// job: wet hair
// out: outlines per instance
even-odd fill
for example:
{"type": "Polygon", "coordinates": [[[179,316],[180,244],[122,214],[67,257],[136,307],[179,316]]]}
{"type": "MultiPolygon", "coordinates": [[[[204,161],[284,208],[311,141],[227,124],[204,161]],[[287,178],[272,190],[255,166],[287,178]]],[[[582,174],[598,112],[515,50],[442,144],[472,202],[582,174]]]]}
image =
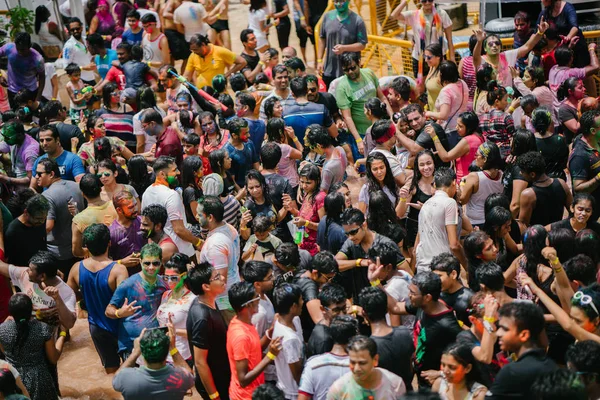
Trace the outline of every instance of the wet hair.
{"type": "Polygon", "coordinates": [[[152,183],[152,175],[148,171],[148,164],[144,156],[140,155],[135,155],[129,159],[127,163],[128,170],[128,174],[130,179],[130,183],[135,189],[137,193],[141,196],[148,186],[149,187],[152,183]]]}
{"type": "Polygon", "coordinates": [[[486,214],[493,208],[497,206],[504,208],[510,211],[510,200],[505,194],[501,193],[491,193],[486,199],[484,203],[484,213],[486,214]]]}
{"type": "Polygon", "coordinates": [[[348,66],[352,63],[354,62],[360,69],[360,53],[358,52],[345,52],[340,56],[340,60],[342,68],[344,68],[348,66]]]}
{"type": "Polygon", "coordinates": [[[451,344],[443,351],[443,355],[448,355],[453,357],[458,363],[464,367],[471,365],[471,370],[467,373],[465,377],[467,389],[471,390],[473,384],[482,380],[479,368],[479,364],[476,360],[472,353],[471,347],[470,347],[464,343],[456,342],[451,344]]]}
{"type": "Polygon", "coordinates": [[[25,344],[29,335],[29,322],[33,309],[33,304],[31,298],[24,293],[16,293],[10,297],[8,304],[9,315],[13,317],[16,326],[17,332],[15,343],[15,347],[20,350],[25,344]]]}
{"type": "Polygon", "coordinates": [[[210,166],[212,171],[220,175],[222,175],[225,173],[224,164],[225,157],[229,154],[226,148],[223,148],[218,150],[214,151],[209,154],[209,160],[210,166]]]}
{"type": "Polygon", "coordinates": [[[182,182],[181,187],[183,188],[192,187],[197,188],[196,179],[196,174],[198,170],[203,168],[203,165],[201,157],[196,155],[192,155],[185,158],[182,163],[181,168],[181,172],[182,182]]]}
{"type": "Polygon", "coordinates": [[[487,89],[488,91],[486,99],[489,106],[494,106],[495,102],[500,100],[507,95],[507,91],[504,87],[499,85],[499,83],[495,80],[491,80],[493,81],[488,82],[487,89]]]}
{"type": "Polygon", "coordinates": [[[579,203],[585,201],[586,201],[590,202],[592,209],[593,210],[594,210],[596,206],[596,202],[594,197],[589,193],[585,192],[578,192],[574,194],[573,199],[572,206],[574,207],[579,203]]]}
{"type": "Polygon", "coordinates": [[[412,113],[415,112],[420,113],[418,114],[423,115],[424,111],[421,105],[417,103],[412,103],[407,106],[407,107],[403,109],[403,111],[407,116],[412,113]]]}
{"type": "MultiPolygon", "coordinates": [[[[269,84],[270,80],[268,76],[268,75],[263,72],[259,72],[256,76],[254,80],[254,84],[269,84]]],[[[270,49],[266,52],[271,53],[269,50],[273,50],[274,49],[270,49]]]]}
{"type": "Polygon", "coordinates": [[[465,136],[470,135],[479,131],[479,119],[476,113],[472,111],[468,111],[461,113],[458,117],[462,122],[465,127],[466,131],[465,136]]]}
{"type": "MultiPolygon", "coordinates": [[[[200,143],[200,139],[198,135],[194,133],[188,133],[190,134],[186,134],[182,140],[183,144],[188,144],[194,146],[198,146],[200,143]]],[[[183,114],[184,110],[180,112],[183,114]]]]}
{"type": "Polygon", "coordinates": [[[583,113],[580,119],[580,126],[579,133],[586,137],[592,134],[591,130],[595,127],[595,121],[600,115],[600,111],[598,110],[587,111],[587,112],[583,113]]]}
{"type": "Polygon", "coordinates": [[[264,169],[275,169],[279,163],[282,157],[282,153],[281,148],[278,143],[272,142],[268,142],[261,146],[260,153],[260,159],[264,169]]]}
{"type": "Polygon", "coordinates": [[[285,73],[288,74],[288,71],[284,64],[279,64],[272,68],[272,76],[274,80],[277,76],[277,75],[285,73]]]}
{"type": "Polygon", "coordinates": [[[247,83],[246,79],[244,75],[240,73],[235,73],[230,76],[229,81],[231,88],[234,93],[236,93],[243,90],[247,87],[247,83]]]}
{"type": "Polygon", "coordinates": [[[327,251],[321,251],[313,257],[311,265],[311,269],[325,275],[328,274],[335,274],[339,273],[339,268],[334,256],[331,252],[327,251]]]}
{"type": "Polygon", "coordinates": [[[259,215],[255,216],[252,222],[253,231],[256,233],[265,233],[270,232],[273,228],[273,220],[265,215],[259,215]]]}
{"type": "Polygon", "coordinates": [[[190,258],[186,254],[180,253],[176,253],[171,256],[171,258],[165,263],[164,268],[167,269],[171,269],[175,270],[180,274],[187,273],[187,267],[190,262],[190,258]]]}
{"type": "Polygon", "coordinates": [[[341,216],[345,208],[345,196],[337,191],[335,191],[327,194],[324,200],[324,207],[327,218],[326,219],[326,226],[325,231],[327,235],[331,221],[341,225],[341,216]]]}
{"type": "Polygon", "coordinates": [[[308,180],[315,182],[315,188],[312,193],[304,193],[305,197],[305,200],[307,200],[311,203],[313,203],[316,197],[320,190],[321,182],[321,174],[319,169],[316,165],[309,163],[304,166],[299,172],[299,177],[303,177],[308,180]]]}
{"type": "Polygon", "coordinates": [[[596,282],[597,267],[593,260],[585,254],[578,254],[564,262],[563,267],[567,276],[570,281],[578,281],[584,286],[588,286],[596,282]]]}
{"type": "MultiPolygon", "coordinates": [[[[581,289],[580,290],[583,294],[591,297],[593,304],[597,309],[600,308],[600,285],[596,282],[591,285],[581,289]]],[[[579,300],[572,298],[571,301],[571,305],[578,308],[582,310],[590,320],[593,320],[600,317],[599,313],[589,304],[584,304],[579,300]]]]}
{"type": "Polygon", "coordinates": [[[31,37],[29,33],[25,32],[17,32],[14,38],[14,42],[17,48],[24,47],[31,48],[31,37]]]}
{"type": "MultiPolygon", "coordinates": [[[[524,95],[521,99],[521,108],[531,107],[535,110],[539,107],[539,103],[536,97],[532,94],[524,95]]],[[[525,128],[521,128],[519,129],[523,129],[525,128]]]]}
{"type": "Polygon", "coordinates": [[[357,208],[347,208],[343,213],[341,219],[342,225],[351,225],[355,224],[361,226],[365,221],[365,217],[362,211],[357,208]]]}
{"type": "Polygon", "coordinates": [[[284,65],[288,68],[292,69],[293,71],[300,70],[303,72],[307,69],[304,63],[300,58],[296,57],[292,57],[290,58],[284,62],[284,65]]]}
{"type": "Polygon", "coordinates": [[[252,395],[252,400],[285,400],[283,391],[273,384],[268,383],[264,383],[255,389],[252,395]]]}
{"type": "Polygon", "coordinates": [[[514,321],[518,331],[521,332],[528,329],[530,333],[530,340],[536,343],[545,326],[544,317],[543,313],[540,307],[533,303],[525,302],[512,302],[502,306],[499,310],[500,317],[512,318],[514,321]]]}
{"type": "Polygon", "coordinates": [[[542,249],[546,247],[547,232],[542,225],[535,225],[528,227],[524,234],[523,245],[523,251],[526,263],[524,269],[528,276],[538,285],[540,284],[537,271],[539,264],[547,265],[547,262],[541,254],[542,249]]]}
{"type": "Polygon", "coordinates": [[[79,183],[79,187],[82,193],[89,199],[94,199],[99,197],[101,192],[102,185],[99,178],[96,174],[86,173],[82,178],[79,183]]]}
{"type": "Polygon", "coordinates": [[[295,304],[299,304],[302,293],[300,287],[294,284],[284,283],[274,288],[273,294],[274,311],[282,315],[288,315],[292,306],[295,304]]]}
{"type": "Polygon", "coordinates": [[[322,306],[329,307],[335,304],[345,303],[347,297],[344,288],[340,285],[333,283],[326,283],[321,289],[319,293],[318,298],[322,306]]]}
{"type": "Polygon", "coordinates": [[[141,215],[148,218],[153,224],[161,224],[162,228],[166,225],[168,214],[166,209],[164,206],[157,204],[152,204],[147,206],[142,210],[141,215]]]}
{"type": "Polygon", "coordinates": [[[488,290],[495,291],[502,291],[504,287],[504,281],[505,281],[502,269],[499,265],[493,262],[489,262],[481,265],[479,267],[476,271],[476,278],[479,283],[485,286],[488,290]]]}
{"type": "Polygon", "coordinates": [[[476,73],[476,82],[477,88],[481,91],[488,91],[488,82],[492,81],[492,77],[494,70],[489,64],[484,64],[476,73]]]}
{"type": "Polygon", "coordinates": [[[569,97],[570,96],[570,92],[574,91],[574,90],[577,85],[581,80],[579,78],[575,77],[571,77],[562,82],[557,92],[557,97],[559,101],[561,101],[569,97]]]}
{"type": "MultiPolygon", "coordinates": [[[[360,335],[356,335],[349,340],[347,347],[347,351],[359,352],[360,351],[367,350],[373,359],[377,354],[377,345],[375,341],[371,338],[366,336],[360,335]]],[[[349,54],[348,52],[343,54],[349,54]]]]}
{"type": "Polygon", "coordinates": [[[256,291],[254,286],[252,283],[245,281],[241,281],[233,284],[228,290],[228,298],[231,305],[235,312],[238,313],[243,310],[243,308],[248,306],[252,303],[247,303],[253,300],[256,296],[256,291]]]}
{"type": "Polygon", "coordinates": [[[170,342],[169,336],[161,329],[150,329],[145,331],[140,341],[141,352],[144,358],[147,363],[159,363],[165,361],[169,352],[170,342]]]}
{"type": "Polygon", "coordinates": [[[440,79],[442,85],[450,83],[454,83],[458,82],[459,78],[459,73],[457,65],[453,62],[449,61],[442,61],[439,67],[440,79]]]}
{"type": "Polygon", "coordinates": [[[185,283],[186,287],[190,290],[196,295],[204,295],[204,290],[201,285],[210,285],[210,281],[214,268],[209,262],[203,262],[198,264],[197,264],[188,270],[188,274],[185,283]]]}
{"type": "Polygon", "coordinates": [[[222,93],[226,90],[227,84],[227,78],[222,74],[217,74],[217,75],[213,77],[212,82],[211,81],[212,86],[216,92],[217,93],[222,93]]]}
{"type": "Polygon", "coordinates": [[[280,143],[285,142],[285,130],[286,124],[282,118],[276,118],[274,117],[267,120],[266,127],[266,131],[268,140],[273,142],[280,143]]]}
{"type": "Polygon", "coordinates": [[[242,106],[247,106],[249,111],[253,112],[256,107],[256,101],[254,97],[250,93],[239,92],[236,96],[239,102],[242,106]]]}
{"type": "Polygon", "coordinates": [[[254,31],[251,29],[243,29],[240,34],[240,41],[243,43],[247,43],[248,41],[248,37],[250,34],[254,34],[254,31]]]}
{"type": "Polygon", "coordinates": [[[485,162],[481,170],[499,169],[503,169],[504,165],[504,161],[502,157],[499,149],[495,142],[488,141],[484,141],[479,147],[485,155],[485,162]]]}
{"type": "Polygon", "coordinates": [[[16,112],[18,120],[22,123],[26,123],[31,124],[33,121],[33,114],[29,108],[25,107],[20,107],[16,112]]]}
{"type": "Polygon", "coordinates": [[[299,267],[301,261],[298,246],[294,243],[285,242],[278,246],[275,250],[274,255],[277,262],[288,268],[292,267],[295,268],[299,267]]]}
{"type": "MultiPolygon", "coordinates": [[[[152,88],[146,85],[143,85],[137,89],[136,94],[136,105],[138,110],[152,109],[157,106],[155,94],[152,88]]],[[[179,95],[176,97],[179,98],[179,95]]]]}
{"type": "Polygon", "coordinates": [[[401,98],[402,100],[407,101],[409,100],[411,91],[410,81],[406,77],[400,76],[394,79],[389,85],[388,89],[393,89],[401,98]]]}
{"type": "Polygon", "coordinates": [[[539,67],[534,67],[530,66],[525,68],[525,71],[528,72],[531,78],[535,83],[535,87],[539,87],[544,85],[545,84],[545,80],[544,69],[539,67]]]}
{"type": "Polygon", "coordinates": [[[41,216],[47,214],[50,208],[50,204],[48,200],[42,195],[37,194],[26,201],[25,205],[25,209],[29,215],[34,217],[41,216]]]}
{"type": "Polygon", "coordinates": [[[262,261],[251,260],[246,262],[242,270],[241,269],[241,274],[244,280],[251,283],[259,282],[263,282],[272,268],[270,264],[266,262],[262,261]]]}
{"type": "Polygon", "coordinates": [[[138,20],[140,19],[140,13],[134,9],[131,9],[127,12],[126,17],[129,18],[134,18],[138,20]]]}
{"type": "Polygon", "coordinates": [[[554,54],[555,59],[558,66],[568,66],[569,62],[573,59],[573,52],[569,47],[565,46],[560,46],[555,49],[554,54]]]}
{"type": "Polygon", "coordinates": [[[391,201],[385,192],[380,190],[369,193],[369,206],[367,218],[367,224],[368,228],[386,236],[387,236],[387,228],[393,224],[401,224],[395,212],[395,208],[391,201]]]}
{"type": "Polygon", "coordinates": [[[535,400],[560,400],[564,399],[581,400],[588,400],[586,387],[581,378],[576,372],[565,369],[558,369],[550,374],[540,374],[531,386],[531,394],[535,400]]]}
{"type": "Polygon", "coordinates": [[[464,239],[463,246],[468,262],[468,283],[470,289],[476,292],[480,290],[479,282],[477,278],[477,270],[484,261],[477,257],[482,255],[485,243],[490,237],[488,234],[481,230],[479,231],[473,231],[464,239]]]}
{"type": "Polygon", "coordinates": [[[534,110],[532,114],[532,118],[531,120],[532,124],[538,133],[543,134],[548,131],[548,127],[553,126],[552,113],[545,107],[539,107],[534,110]]]}
{"type": "Polygon", "coordinates": [[[176,162],[175,158],[168,156],[159,156],[153,165],[153,169],[155,173],[158,173],[165,170],[169,169],[172,165],[176,164],[176,162]]]}
{"type": "Polygon", "coordinates": [[[439,58],[443,57],[443,50],[442,46],[438,43],[432,43],[425,47],[424,51],[429,51],[434,57],[438,57],[439,58]]]}
{"type": "Polygon", "coordinates": [[[566,352],[565,356],[567,363],[570,363],[580,374],[585,375],[591,374],[594,375],[600,375],[600,343],[590,340],[583,341],[577,341],[569,346],[566,352]]]}
{"type": "Polygon", "coordinates": [[[430,265],[431,271],[436,271],[445,272],[449,277],[452,272],[457,272],[457,279],[460,279],[460,262],[453,254],[449,252],[445,252],[437,255],[432,258],[430,265]]]}
{"type": "Polygon", "coordinates": [[[193,44],[197,46],[208,45],[210,44],[210,41],[207,35],[203,35],[199,33],[196,33],[190,38],[189,43],[190,45],[193,44]]]}
{"type": "Polygon", "coordinates": [[[204,214],[208,217],[212,215],[215,219],[216,222],[220,222],[223,220],[224,210],[224,206],[218,197],[214,196],[204,196],[198,200],[198,204],[202,205],[204,214]]]}
{"type": "Polygon", "coordinates": [[[162,249],[158,244],[154,243],[148,243],[141,248],[140,253],[140,258],[143,259],[147,257],[154,257],[160,260],[162,260],[162,249]]]}
{"type": "Polygon", "coordinates": [[[389,119],[389,115],[385,103],[380,100],[380,99],[376,97],[371,97],[373,98],[368,99],[365,104],[365,108],[370,111],[372,116],[379,119],[389,119]]]}
{"type": "Polygon", "coordinates": [[[532,132],[528,130],[523,128],[518,128],[515,132],[513,136],[511,148],[511,155],[518,157],[528,152],[533,151],[537,151],[537,145],[535,136],[532,132]]]}
{"type": "Polygon", "coordinates": [[[387,295],[380,287],[365,287],[360,291],[358,301],[359,299],[359,304],[370,321],[376,322],[385,320],[387,312],[387,295]]]}
{"type": "Polygon", "coordinates": [[[77,64],[73,63],[69,63],[65,68],[65,72],[70,76],[71,76],[76,73],[81,72],[81,68],[77,64]]]}
{"type": "Polygon", "coordinates": [[[535,173],[538,178],[545,173],[546,169],[546,163],[542,153],[531,151],[522,155],[517,158],[517,165],[523,172],[528,173],[535,173]]]}
{"type": "Polygon", "coordinates": [[[420,271],[412,278],[412,282],[419,290],[422,296],[431,295],[433,301],[437,301],[440,297],[441,291],[441,278],[433,272],[429,271],[420,271]]]}
{"type": "Polygon", "coordinates": [[[83,235],[83,247],[87,248],[92,256],[98,256],[104,254],[108,248],[110,241],[110,232],[107,226],[101,223],[95,223],[90,225],[84,230],[83,235]]]}
{"type": "Polygon", "coordinates": [[[310,124],[306,129],[306,139],[311,148],[315,148],[318,144],[325,148],[335,145],[335,139],[331,137],[324,127],[319,124],[310,124]]]}
{"type": "Polygon", "coordinates": [[[333,318],[330,324],[329,329],[330,334],[334,344],[344,345],[348,344],[352,337],[355,337],[358,333],[358,327],[357,320],[349,316],[345,315],[340,315],[333,318]]]}
{"type": "Polygon", "coordinates": [[[453,169],[442,167],[436,170],[434,174],[434,182],[437,189],[448,188],[455,184],[456,178],[456,174],[453,169]]]}
{"type": "Polygon", "coordinates": [[[102,99],[104,104],[111,104],[111,93],[118,89],[117,85],[113,82],[108,82],[102,89],[102,99]]]}
{"type": "MultiPolygon", "coordinates": [[[[417,153],[413,162],[414,168],[413,166],[413,171],[414,175],[411,184],[410,188],[410,192],[417,189],[417,187],[422,178],[422,174],[418,167],[420,158],[424,156],[429,156],[433,160],[435,164],[435,160],[433,152],[429,149],[425,149],[417,153]]],[[[397,193],[396,191],[391,193],[397,193]]]]}
{"type": "Polygon", "coordinates": [[[112,147],[110,141],[108,137],[103,137],[94,139],[93,143],[94,153],[95,158],[98,165],[96,166],[100,167],[100,163],[104,167],[109,169],[114,172],[117,172],[117,168],[112,159],[112,147]]]}
{"type": "Polygon", "coordinates": [[[400,249],[396,243],[384,242],[380,242],[375,244],[370,247],[367,253],[368,259],[375,263],[378,257],[379,257],[381,264],[385,266],[391,265],[392,269],[396,269],[398,260],[403,258],[400,249]]]}
{"type": "Polygon", "coordinates": [[[368,155],[366,163],[366,172],[368,193],[371,194],[380,191],[385,187],[395,196],[398,197],[399,190],[390,166],[386,156],[379,152],[373,152],[368,155]],[[372,172],[372,165],[375,161],[379,161],[383,163],[386,170],[382,184],[379,183],[372,172]]]}
{"type": "MultiPolygon", "coordinates": [[[[256,180],[260,185],[262,189],[263,195],[265,201],[264,206],[268,206],[272,204],[272,199],[271,201],[269,186],[266,181],[265,177],[261,173],[256,170],[252,169],[246,174],[245,181],[245,187],[247,188],[250,180],[256,180]]],[[[248,200],[253,202],[255,201],[248,192],[248,200]]]]}
{"type": "Polygon", "coordinates": [[[572,258],[575,254],[575,235],[573,231],[569,229],[562,228],[560,229],[552,229],[548,234],[548,239],[549,245],[555,249],[559,258],[564,260],[568,260],[572,258]]]}
{"type": "Polygon", "coordinates": [[[597,265],[600,261],[600,238],[596,232],[591,229],[584,229],[576,233],[575,237],[576,253],[588,255],[597,265]]]}

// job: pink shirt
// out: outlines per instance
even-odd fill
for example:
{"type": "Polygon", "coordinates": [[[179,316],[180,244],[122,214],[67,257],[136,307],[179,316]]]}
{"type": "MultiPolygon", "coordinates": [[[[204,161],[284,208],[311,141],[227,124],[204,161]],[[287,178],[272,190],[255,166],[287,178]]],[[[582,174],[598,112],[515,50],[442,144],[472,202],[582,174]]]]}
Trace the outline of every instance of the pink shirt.
{"type": "Polygon", "coordinates": [[[556,93],[563,82],[569,78],[574,77],[581,79],[584,79],[586,75],[584,68],[575,68],[563,67],[555,65],[550,69],[549,76],[549,86],[552,91],[556,93]]]}
{"type": "Polygon", "coordinates": [[[469,146],[469,152],[464,155],[460,157],[456,160],[456,172],[457,182],[460,183],[461,179],[465,176],[469,174],[468,169],[471,163],[474,161],[478,147],[484,142],[483,138],[476,134],[470,134],[472,135],[465,136],[462,140],[466,140],[469,146]]]}
{"type": "Polygon", "coordinates": [[[281,159],[277,166],[279,174],[283,176],[288,179],[290,184],[292,188],[298,186],[299,182],[299,178],[296,165],[296,160],[291,159],[290,155],[293,149],[290,145],[286,144],[279,144],[282,154],[281,159]]]}

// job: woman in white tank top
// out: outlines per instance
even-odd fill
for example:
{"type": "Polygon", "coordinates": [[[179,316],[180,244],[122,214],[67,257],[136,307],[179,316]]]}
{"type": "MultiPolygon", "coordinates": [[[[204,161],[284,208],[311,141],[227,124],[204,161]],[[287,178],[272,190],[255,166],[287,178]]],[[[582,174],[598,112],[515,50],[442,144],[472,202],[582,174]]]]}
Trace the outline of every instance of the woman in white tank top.
{"type": "Polygon", "coordinates": [[[487,141],[480,145],[476,153],[475,162],[481,171],[469,173],[460,183],[459,198],[460,203],[467,206],[465,208],[466,214],[473,226],[482,226],[485,221],[484,205],[487,198],[490,194],[498,193],[502,193],[504,189],[502,178],[502,170],[504,163],[501,157],[498,146],[493,142],[487,141]]]}

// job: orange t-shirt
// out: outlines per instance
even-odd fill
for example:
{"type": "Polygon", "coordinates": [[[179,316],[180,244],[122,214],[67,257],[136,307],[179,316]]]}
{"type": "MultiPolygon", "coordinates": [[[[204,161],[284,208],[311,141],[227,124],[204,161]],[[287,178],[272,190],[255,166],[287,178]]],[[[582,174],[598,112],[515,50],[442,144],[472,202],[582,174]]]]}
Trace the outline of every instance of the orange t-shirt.
{"type": "Polygon", "coordinates": [[[228,328],[227,335],[227,350],[231,372],[231,382],[229,390],[230,399],[251,400],[252,394],[256,388],[265,382],[264,373],[262,373],[249,385],[244,388],[242,388],[238,379],[235,363],[244,359],[248,360],[248,371],[252,370],[259,364],[263,357],[258,333],[253,325],[242,322],[236,316],[232,320],[228,328]]]}

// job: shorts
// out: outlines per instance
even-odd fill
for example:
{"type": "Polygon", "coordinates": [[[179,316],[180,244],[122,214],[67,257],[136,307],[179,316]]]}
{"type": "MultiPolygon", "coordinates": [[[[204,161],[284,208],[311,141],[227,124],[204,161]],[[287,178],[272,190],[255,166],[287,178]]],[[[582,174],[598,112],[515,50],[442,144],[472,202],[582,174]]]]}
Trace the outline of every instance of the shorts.
{"type": "Polygon", "coordinates": [[[165,29],[164,33],[167,38],[169,44],[169,48],[172,56],[175,60],[186,60],[190,56],[191,52],[189,49],[189,45],[185,39],[184,35],[175,30],[169,29],[165,29]]]}
{"type": "Polygon", "coordinates": [[[118,350],[118,340],[116,336],[105,330],[91,323],[89,324],[90,334],[97,352],[100,357],[102,364],[105,368],[119,368],[121,361],[118,350]]]}
{"type": "Polygon", "coordinates": [[[214,29],[217,33],[220,33],[222,31],[229,31],[229,27],[228,20],[219,19],[214,23],[209,26],[214,29]]]}
{"type": "Polygon", "coordinates": [[[315,46],[315,41],[314,32],[312,35],[308,35],[307,31],[301,27],[299,22],[297,23],[296,24],[296,33],[299,39],[300,45],[301,48],[305,48],[308,40],[310,38],[311,43],[315,46]]]}

